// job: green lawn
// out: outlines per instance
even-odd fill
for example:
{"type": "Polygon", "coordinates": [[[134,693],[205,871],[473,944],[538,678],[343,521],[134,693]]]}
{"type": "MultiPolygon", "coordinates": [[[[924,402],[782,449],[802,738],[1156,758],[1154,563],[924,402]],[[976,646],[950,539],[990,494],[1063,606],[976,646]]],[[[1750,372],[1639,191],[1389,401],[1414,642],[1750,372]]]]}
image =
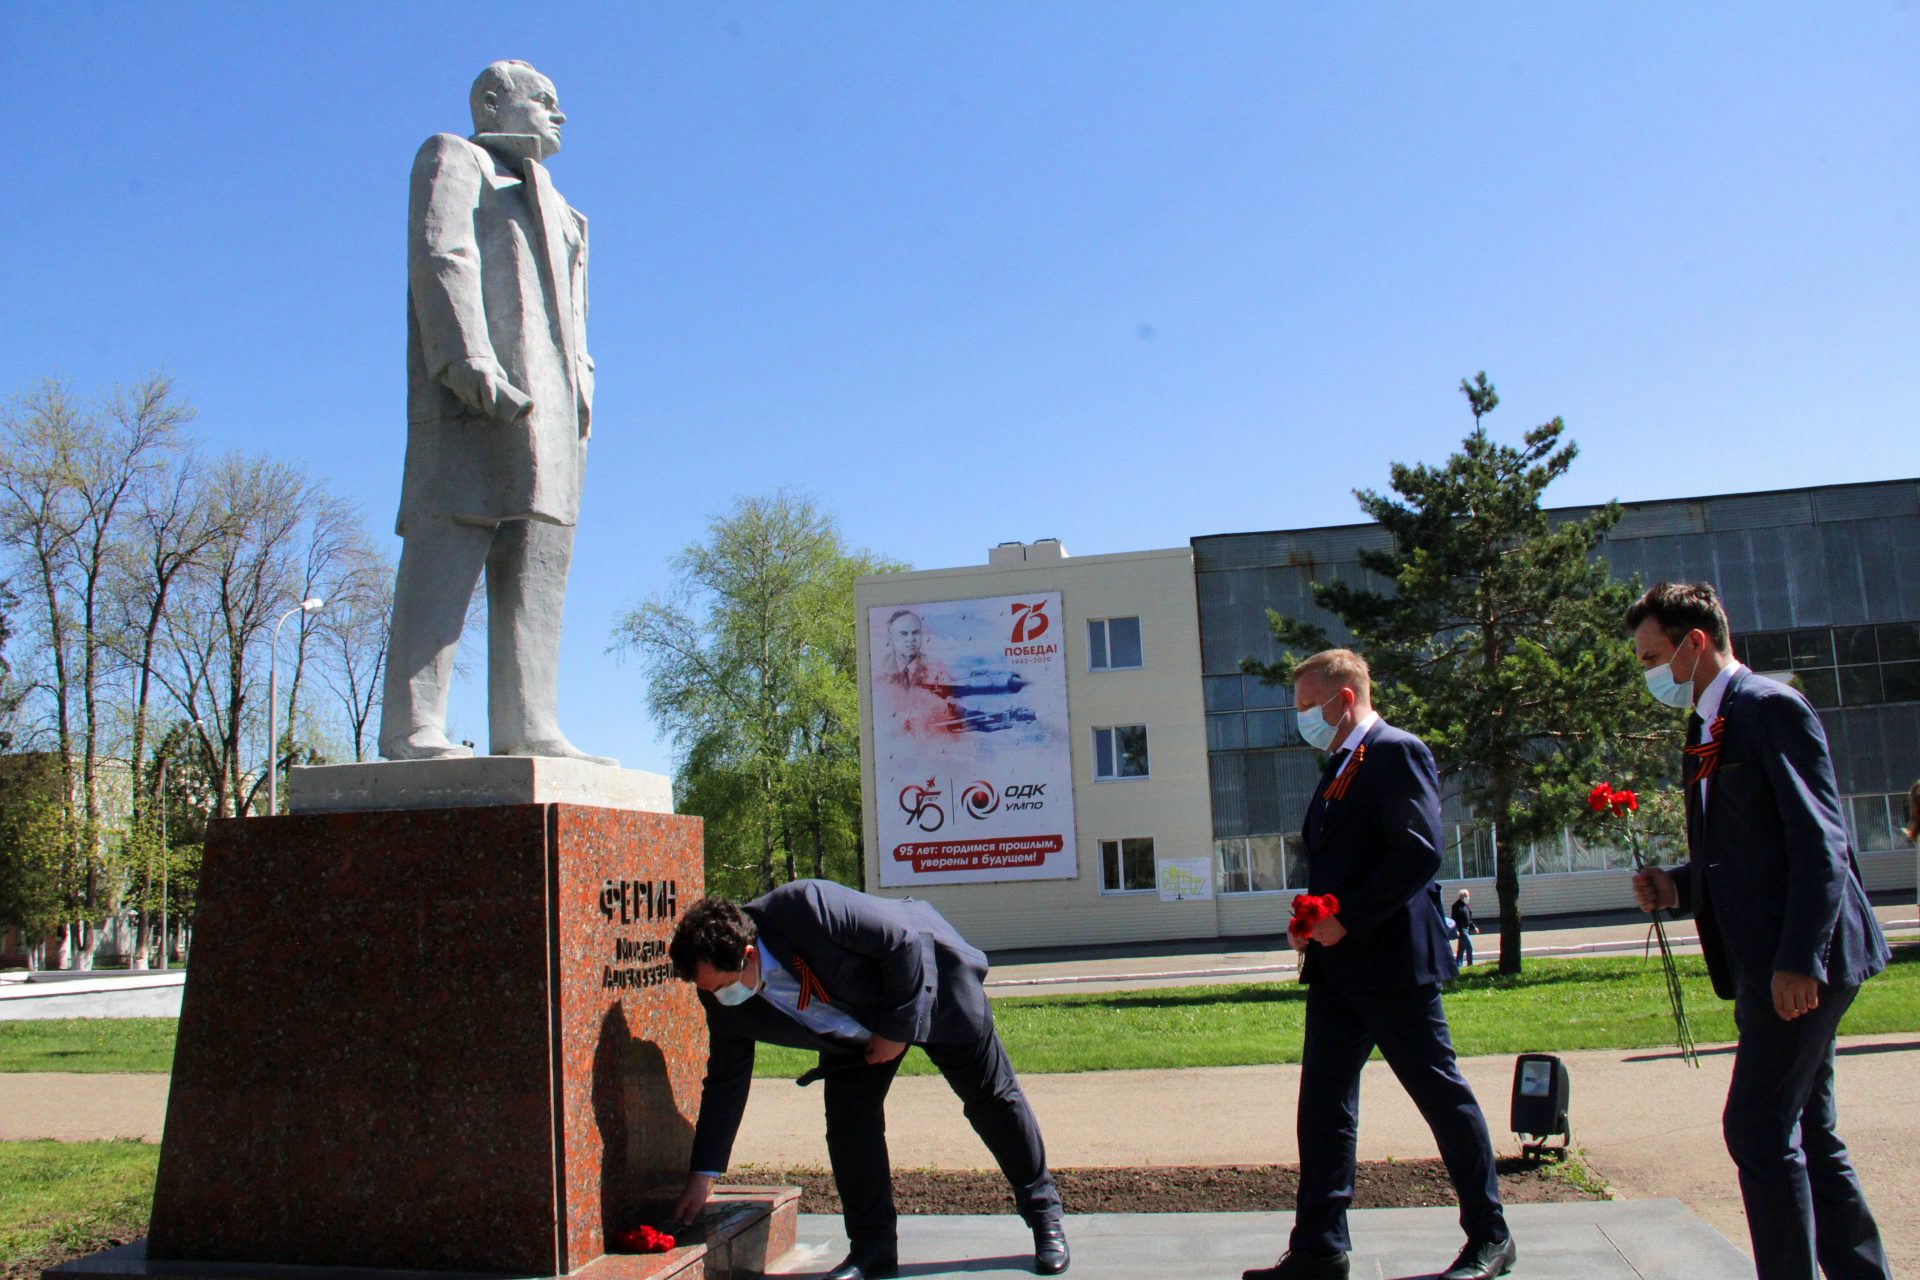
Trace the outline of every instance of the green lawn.
{"type": "Polygon", "coordinates": [[[131,1141],[67,1143],[37,1142],[0,1142],[0,1276],[35,1276],[44,1262],[121,1243],[144,1233],[148,1219],[159,1146],[131,1141]]]}
{"type": "MultiPolygon", "coordinates": [[[[1096,995],[1061,995],[994,1001],[996,1018],[1015,1068],[1023,1073],[1290,1063],[1300,1058],[1306,987],[1285,981],[1224,987],[1190,987],[1096,995]]],[[[1673,1044],[1673,1026],[1659,961],[1632,956],[1530,959],[1519,978],[1500,978],[1491,964],[1471,970],[1448,990],[1445,1001],[1457,1051],[1464,1056],[1601,1048],[1657,1048],[1673,1044]]],[[[1841,1028],[1843,1034],[1920,1031],[1920,947],[1896,948],[1894,966],[1865,985],[1841,1028]]],[[[1694,1036],[1701,1044],[1735,1039],[1731,1005],[1713,996],[1701,957],[1679,957],[1694,1036]]],[[[761,1045],[755,1074],[791,1078],[814,1062],[812,1054],[761,1045]]],[[[934,1070],[924,1055],[910,1051],[902,1072],[927,1075],[934,1070]]]]}
{"type": "MultiPolygon", "coordinates": [[[[996,1017],[1013,1062],[1024,1073],[1296,1062],[1299,1057],[1306,988],[1290,981],[1229,986],[1176,988],[1100,995],[1055,995],[994,1001],[996,1017]]],[[[1631,956],[1531,959],[1520,978],[1500,978],[1490,964],[1473,969],[1450,989],[1445,1001],[1458,1051],[1465,1056],[1601,1048],[1655,1048],[1672,1045],[1673,1031],[1658,960],[1631,956]]],[[[0,1071],[167,1071],[171,1062],[175,1022],[169,1019],[0,1022],[0,1071]]],[[[1920,1031],[1920,947],[1902,946],[1890,971],[1866,985],[1842,1027],[1843,1033],[1920,1031]]],[[[1735,1038],[1730,1005],[1713,997],[1700,957],[1680,958],[1696,1038],[1703,1044],[1735,1038]]],[[[791,1078],[814,1063],[812,1054],[762,1045],[756,1065],[760,1076],[791,1078]]],[[[904,1070],[911,1075],[932,1073],[924,1054],[910,1052],[904,1070]]]]}
{"type": "Polygon", "coordinates": [[[169,1018],[8,1020],[0,1023],[0,1072],[169,1072],[173,1058],[177,1019],[169,1018]]]}

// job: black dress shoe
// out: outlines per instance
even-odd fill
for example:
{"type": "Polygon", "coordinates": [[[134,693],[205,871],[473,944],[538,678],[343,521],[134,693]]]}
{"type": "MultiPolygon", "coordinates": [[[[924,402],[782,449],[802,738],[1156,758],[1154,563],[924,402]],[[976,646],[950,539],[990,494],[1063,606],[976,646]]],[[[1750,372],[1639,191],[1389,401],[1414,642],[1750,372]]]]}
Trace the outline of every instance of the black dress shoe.
{"type": "Polygon", "coordinates": [[[1049,1221],[1033,1228],[1035,1251],[1034,1269],[1038,1275],[1056,1275],[1066,1272],[1070,1262],[1070,1252],[1060,1221],[1049,1221]]]}
{"type": "Polygon", "coordinates": [[[890,1245],[855,1245],[846,1259],[823,1276],[819,1280],[880,1280],[898,1275],[897,1247],[890,1245]]]}
{"type": "Polygon", "coordinates": [[[1349,1255],[1343,1252],[1321,1255],[1289,1252],[1283,1254],[1273,1267],[1245,1270],[1241,1280],[1346,1280],[1349,1275],[1349,1255]]]}
{"type": "Polygon", "coordinates": [[[1501,1241],[1469,1241],[1450,1268],[1443,1273],[1439,1280],[1492,1280],[1510,1272],[1517,1258],[1517,1249],[1511,1236],[1501,1241]]]}

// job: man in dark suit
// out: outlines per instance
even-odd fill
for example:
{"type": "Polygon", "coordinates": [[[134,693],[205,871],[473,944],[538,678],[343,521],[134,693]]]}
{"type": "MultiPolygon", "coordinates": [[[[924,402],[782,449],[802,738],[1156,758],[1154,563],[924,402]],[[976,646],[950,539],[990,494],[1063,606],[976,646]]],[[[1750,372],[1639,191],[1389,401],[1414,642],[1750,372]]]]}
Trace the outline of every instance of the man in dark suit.
{"type": "Polygon", "coordinates": [[[1818,717],[1798,691],[1746,669],[1733,656],[1728,619],[1712,585],[1658,583],[1630,608],[1625,620],[1655,698],[1689,713],[1685,779],[1689,861],[1671,872],[1652,868],[1635,876],[1634,889],[1641,907],[1692,910],[1716,994],[1733,1001],[1739,1037],[1722,1130],[1737,1165],[1759,1280],[1809,1280],[1819,1267],[1830,1280],[1887,1280],[1891,1273],[1876,1225],[1837,1129],[1834,1073],[1836,1028],[1864,980],[1886,967],[1891,956],[1863,889],[1844,825],[1829,751],[1818,717]]]}
{"type": "Polygon", "coordinates": [[[897,1274],[896,1219],[885,1134],[884,1101],[907,1046],[920,1045],[963,1102],[965,1115],[1006,1175],[1019,1211],[1034,1232],[1036,1272],[1059,1274],[1069,1265],[1060,1201],[1035,1119],[998,1037],[983,985],[988,961],[927,903],[874,897],[827,881],[801,879],[745,904],[711,897],[693,905],[677,926],[668,953],[678,976],[697,985],[709,1026],[709,1060],[693,1142],[690,1178],[674,1210],[676,1221],[689,1222],[706,1202],[713,1180],[725,1170],[748,1096],[757,1041],[820,1051],[818,1077],[824,1080],[828,1151],[851,1246],[850,1255],[823,1280],[864,1280],[897,1274]]]}
{"type": "Polygon", "coordinates": [[[1376,1046],[1429,1123],[1456,1191],[1467,1243],[1442,1280],[1489,1280],[1510,1270],[1517,1254],[1502,1211],[1488,1126],[1473,1093],[1457,1068],[1439,987],[1455,975],[1439,901],[1440,800],[1432,754],[1418,738],[1387,725],[1370,707],[1370,674],[1362,657],[1348,650],[1329,650],[1305,660],[1293,674],[1300,736],[1330,756],[1303,823],[1310,894],[1336,896],[1340,908],[1302,943],[1302,980],[1309,984],[1297,1122],[1301,1167],[1295,1219],[1287,1253],[1272,1267],[1245,1271],[1244,1280],[1341,1280],[1349,1274],[1347,1212],[1354,1193],[1360,1072],[1376,1046]]]}

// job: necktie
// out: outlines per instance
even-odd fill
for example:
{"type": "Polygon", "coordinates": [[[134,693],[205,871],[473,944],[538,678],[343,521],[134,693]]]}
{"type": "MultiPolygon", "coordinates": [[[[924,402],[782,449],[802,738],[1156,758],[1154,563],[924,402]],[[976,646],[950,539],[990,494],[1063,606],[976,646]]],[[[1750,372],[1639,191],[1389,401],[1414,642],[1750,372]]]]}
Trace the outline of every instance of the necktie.
{"type": "Polygon", "coordinates": [[[1336,777],[1350,752],[1346,748],[1332,753],[1326,764],[1311,801],[1306,821],[1303,825],[1303,836],[1309,828],[1317,830],[1319,820],[1325,808],[1327,786],[1336,777]]]}

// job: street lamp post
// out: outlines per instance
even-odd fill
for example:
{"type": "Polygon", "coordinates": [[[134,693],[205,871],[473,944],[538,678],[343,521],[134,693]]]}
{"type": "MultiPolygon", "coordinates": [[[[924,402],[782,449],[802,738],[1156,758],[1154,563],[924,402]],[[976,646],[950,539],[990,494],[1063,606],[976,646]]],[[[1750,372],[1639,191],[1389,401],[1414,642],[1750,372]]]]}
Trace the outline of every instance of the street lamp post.
{"type": "Polygon", "coordinates": [[[277,642],[280,629],[287,619],[297,614],[314,612],[324,606],[324,599],[316,597],[304,600],[281,615],[275,624],[270,645],[269,710],[268,733],[268,816],[277,815],[277,642]]]}
{"type": "Polygon", "coordinates": [[[162,896],[160,954],[160,967],[164,972],[168,967],[169,948],[167,908],[168,872],[167,817],[164,789],[168,757],[162,753],[157,770],[156,795],[160,810],[160,824],[162,875],[162,896]]]}

